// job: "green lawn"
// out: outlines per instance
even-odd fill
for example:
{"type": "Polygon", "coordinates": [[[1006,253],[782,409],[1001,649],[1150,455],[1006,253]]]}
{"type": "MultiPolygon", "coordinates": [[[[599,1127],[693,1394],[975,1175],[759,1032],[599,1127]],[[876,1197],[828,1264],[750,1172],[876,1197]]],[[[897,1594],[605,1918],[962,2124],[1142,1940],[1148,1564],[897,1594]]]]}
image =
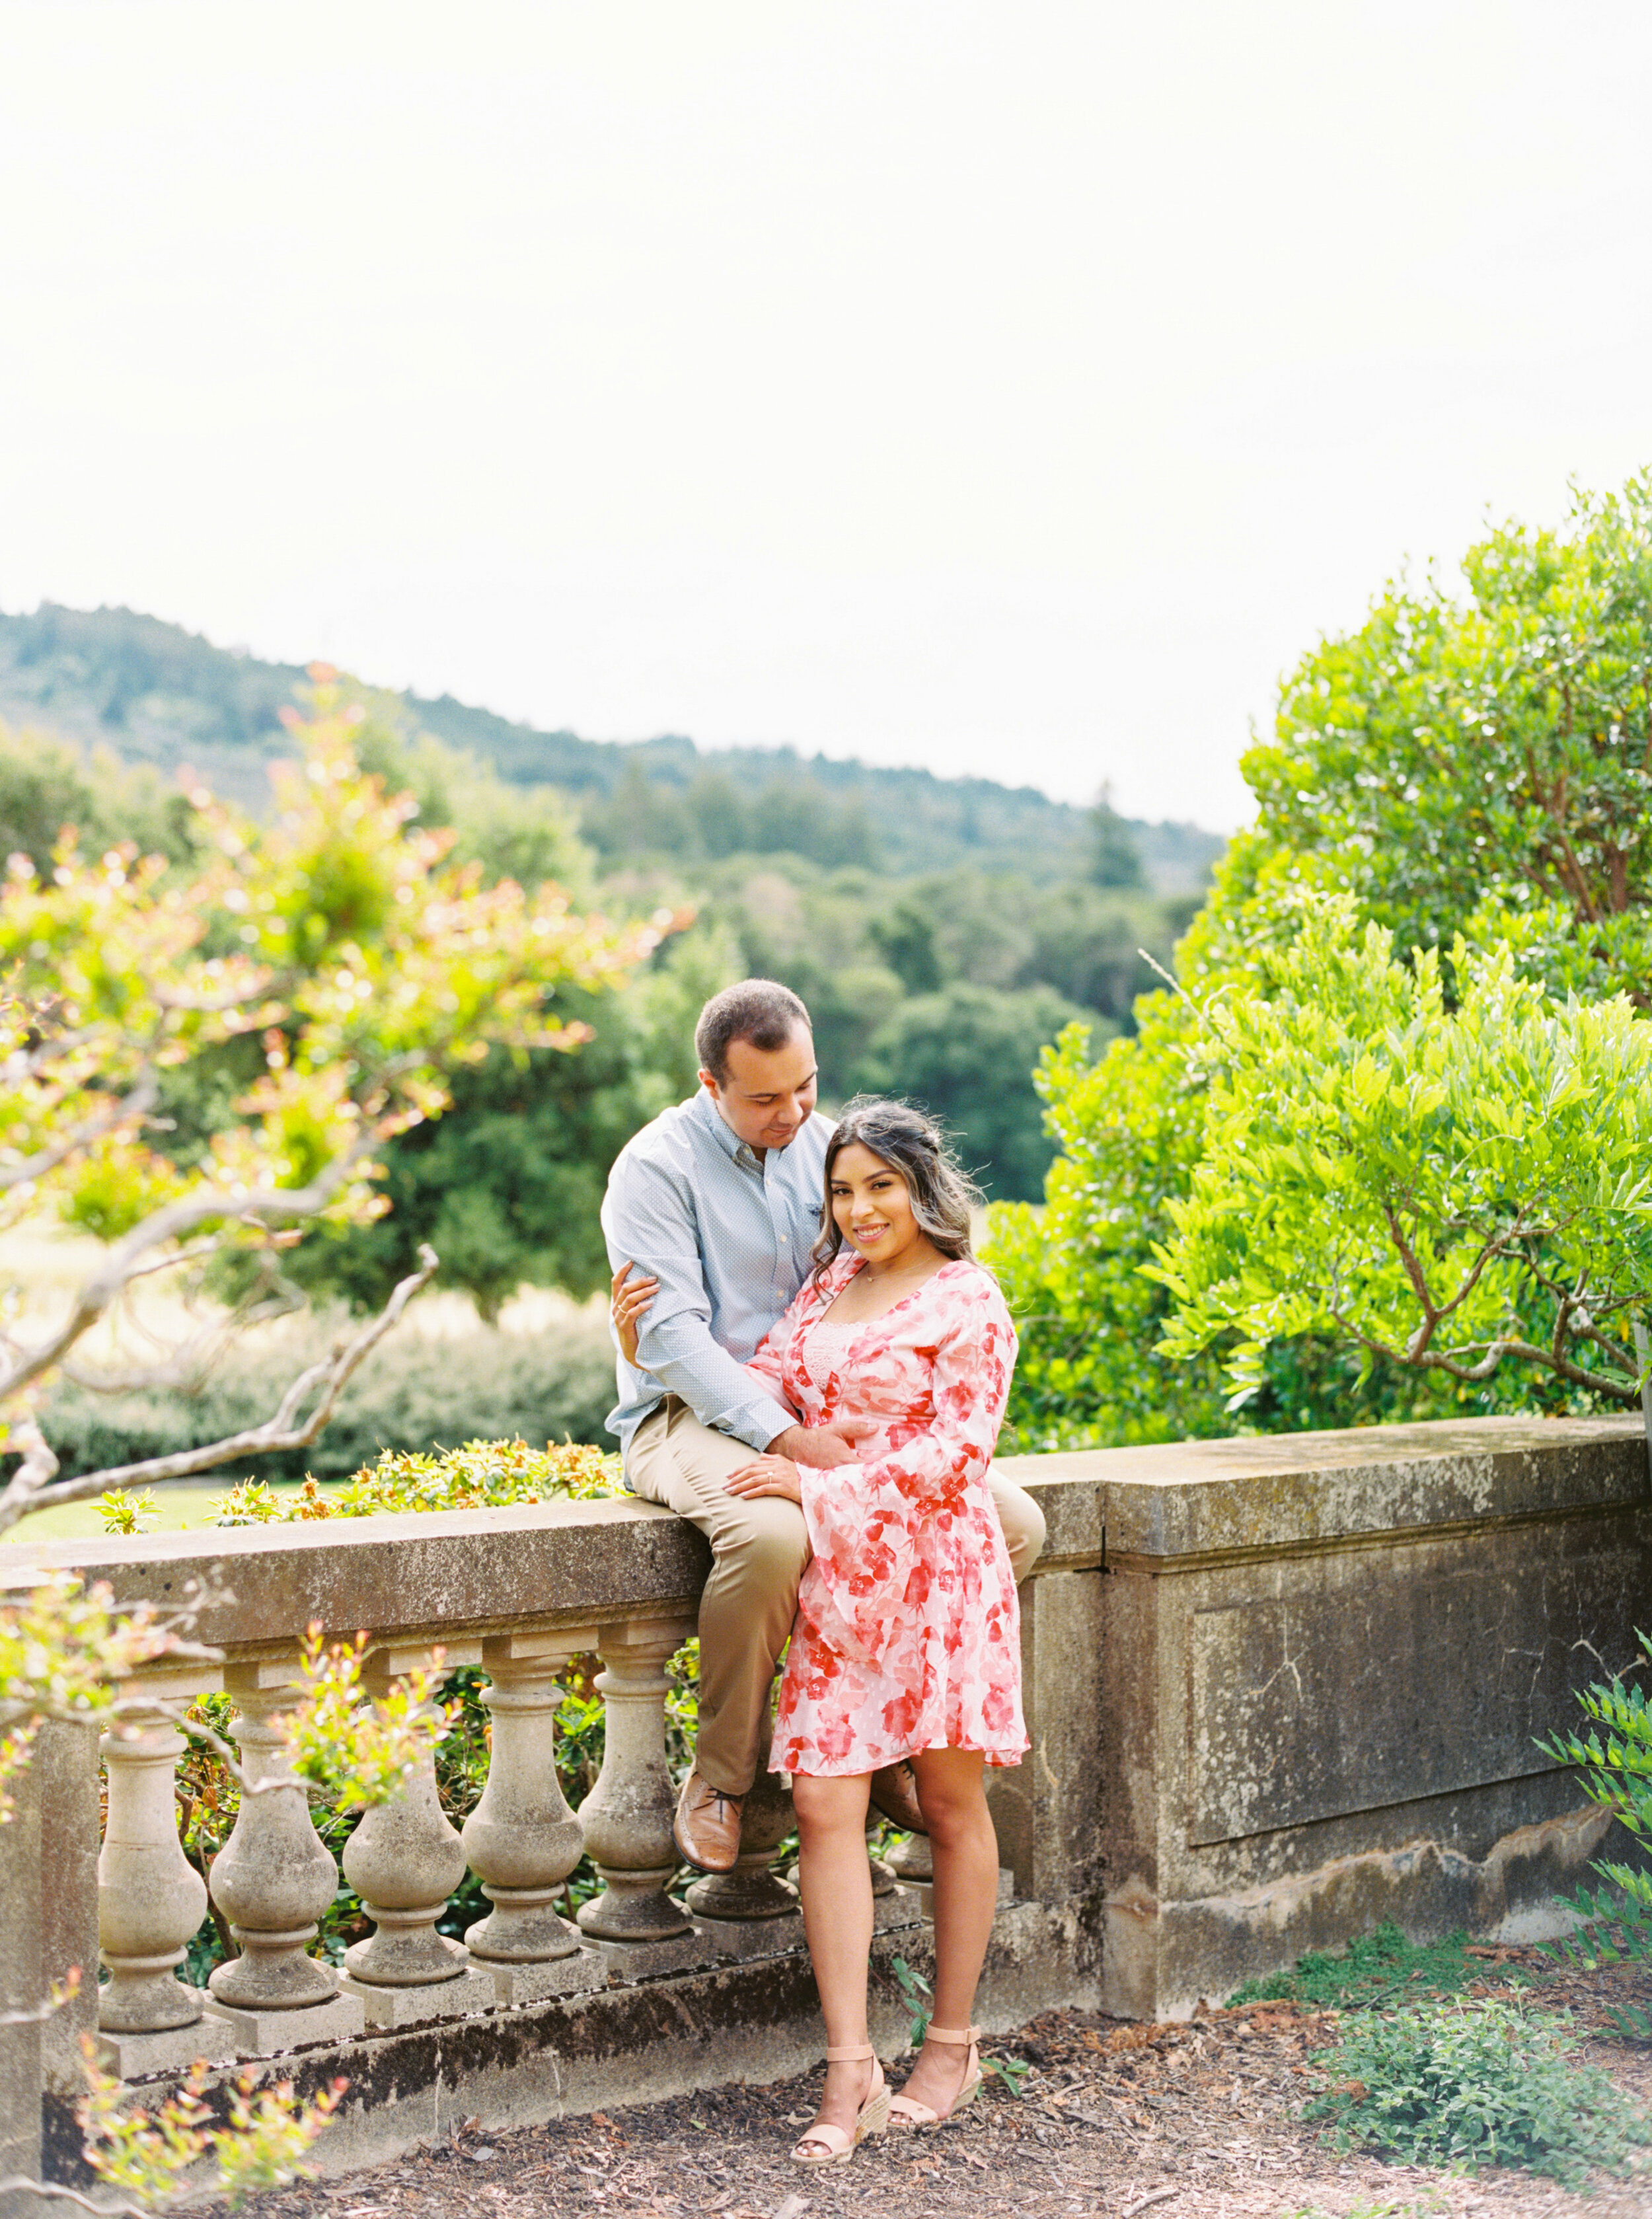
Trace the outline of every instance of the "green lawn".
{"type": "MultiPolygon", "coordinates": [[[[208,1506],[226,1493],[232,1483],[232,1476],[219,1475],[208,1478],[180,1480],[159,1484],[153,1489],[159,1516],[145,1530],[170,1532],[208,1523],[208,1506]]],[[[78,1503],[65,1504],[35,1513],[11,1530],[1,1545],[58,1538],[98,1538],[105,1531],[96,1498],[78,1503]]],[[[302,1482],[273,1482],[272,1491],[283,1496],[296,1492],[302,1482]]]]}

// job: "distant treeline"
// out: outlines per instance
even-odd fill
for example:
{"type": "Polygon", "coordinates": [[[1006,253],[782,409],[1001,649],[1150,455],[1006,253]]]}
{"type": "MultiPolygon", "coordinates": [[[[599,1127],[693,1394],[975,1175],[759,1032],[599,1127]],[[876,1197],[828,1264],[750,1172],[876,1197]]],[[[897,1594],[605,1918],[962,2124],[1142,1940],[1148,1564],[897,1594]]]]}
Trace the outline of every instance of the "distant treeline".
{"type": "MultiPolygon", "coordinates": [[[[658,856],[690,867],[740,854],[799,854],[827,867],[858,864],[897,875],[973,865],[1053,880],[1089,874],[1095,834],[1087,813],[1023,786],[797,755],[793,749],[703,750],[680,736],[629,744],[587,741],[569,731],[540,731],[452,699],[406,696],[400,702],[413,723],[518,786],[555,786],[578,805],[583,836],[608,864],[658,856]]],[[[304,682],[304,670],[219,648],[180,627],[123,608],[80,612],[46,604],[31,615],[0,615],[0,713],[16,724],[35,723],[167,772],[187,761],[221,792],[256,809],[265,790],[265,764],[290,746],[280,714],[304,682]]],[[[1192,825],[1119,820],[1152,892],[1179,897],[1199,890],[1224,842],[1192,825]]]]}

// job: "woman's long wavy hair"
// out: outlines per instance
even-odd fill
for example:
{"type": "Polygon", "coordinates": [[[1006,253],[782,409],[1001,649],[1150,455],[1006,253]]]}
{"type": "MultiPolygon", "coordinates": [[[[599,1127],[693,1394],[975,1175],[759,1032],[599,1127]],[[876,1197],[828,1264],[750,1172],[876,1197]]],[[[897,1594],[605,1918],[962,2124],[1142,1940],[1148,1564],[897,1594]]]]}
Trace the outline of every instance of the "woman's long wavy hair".
{"type": "Polygon", "coordinates": [[[954,1159],[940,1128],[924,1115],[904,1102],[858,1097],[844,1107],[825,1153],[821,1234],[814,1245],[812,1284],[817,1291],[844,1245],[831,1209],[831,1186],[836,1159],[845,1147],[857,1143],[901,1175],[908,1190],[917,1224],[934,1246],[949,1259],[972,1258],[971,1214],[984,1199],[954,1159]]]}

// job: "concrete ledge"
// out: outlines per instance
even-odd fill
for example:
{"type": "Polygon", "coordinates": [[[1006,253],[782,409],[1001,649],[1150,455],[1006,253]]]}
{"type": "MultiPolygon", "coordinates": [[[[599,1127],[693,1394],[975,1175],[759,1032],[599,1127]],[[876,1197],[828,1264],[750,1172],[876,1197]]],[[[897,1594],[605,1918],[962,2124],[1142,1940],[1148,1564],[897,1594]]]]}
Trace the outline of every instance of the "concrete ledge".
{"type": "Polygon", "coordinates": [[[631,1500],[571,1502],[110,1538],[97,1542],[28,1544],[5,1549],[4,1569],[71,1569],[85,1580],[107,1582],[122,1603],[145,1599],[171,1609],[197,1597],[194,1638],[244,1656],[289,1644],[314,1619],[332,1637],[349,1638],[363,1627],[386,1646],[444,1639],[451,1652],[464,1640],[531,1621],[547,1626],[654,1614],[674,1607],[692,1612],[710,1564],[709,1551],[699,1533],[668,1511],[631,1500]]]}
{"type": "Polygon", "coordinates": [[[1514,1829],[1477,1861],[1449,1841],[1424,1836],[1392,1849],[1351,1855],[1225,1896],[1159,1903],[1141,1889],[1127,1890],[1106,1903],[1107,2008],[1124,2017],[1189,2017],[1201,2001],[1219,2005],[1249,1979],[1267,1976],[1311,1949],[1330,1950],[1390,1919],[1416,1939],[1438,1939],[1460,1929],[1492,1941],[1547,1941],[1568,1930],[1574,1923],[1557,1899],[1585,1880],[1590,1859],[1601,1855],[1611,1823],[1606,1815],[1589,1808],[1514,1829]]]}
{"type": "Polygon", "coordinates": [[[997,1470],[1033,1491],[1050,1524],[1044,1570],[1131,1559],[1162,1563],[1258,1551],[1272,1554],[1424,1529],[1624,1507],[1651,1500],[1645,1426],[1638,1415],[1587,1420],[1494,1418],[1166,1445],[998,1461],[997,1470]]]}
{"type": "MultiPolygon", "coordinates": [[[[491,2132],[624,2103],[648,2102],[739,2080],[766,2084],[820,2064],[825,2040],[807,1956],[795,1953],[459,2021],[390,2033],[281,2060],[280,2074],[301,2096],[314,2095],[342,2074],[351,2083],[338,2113],[313,2152],[318,2171],[334,2176],[376,2164],[446,2135],[472,2116],[491,2132]]],[[[1034,1905],[1014,1905],[997,1914],[977,2016],[988,2030],[1003,2030],[1061,2002],[1094,2003],[1094,1981],[1074,1976],[1070,1929],[1034,1905]]],[[[916,1927],[873,1942],[872,2037],[885,2057],[895,2057],[907,2044],[910,2023],[890,1967],[897,1954],[921,1971],[933,1971],[928,1930],[916,1927]]],[[[51,2177],[73,2185],[84,2181],[70,2106],[57,2098],[47,2102],[46,2135],[51,2177]]],[[[233,2075],[218,2073],[208,2089],[222,2089],[233,2075]]]]}

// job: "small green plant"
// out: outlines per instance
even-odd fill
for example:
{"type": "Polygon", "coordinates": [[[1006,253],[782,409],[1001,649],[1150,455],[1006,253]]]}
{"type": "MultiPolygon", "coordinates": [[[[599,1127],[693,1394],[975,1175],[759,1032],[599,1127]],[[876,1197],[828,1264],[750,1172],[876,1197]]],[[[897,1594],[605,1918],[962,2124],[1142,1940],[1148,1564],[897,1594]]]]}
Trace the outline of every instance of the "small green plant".
{"type": "Polygon", "coordinates": [[[237,1482],[209,1506],[209,1521],[220,1527],[477,1508],[554,1501],[610,1499],[624,1493],[618,1458],[587,1444],[551,1443],[537,1451],[518,1438],[500,1440],[470,1439],[458,1449],[432,1452],[383,1451],[375,1464],[362,1468],[327,1492],[312,1475],[295,1492],[282,1497],[259,1478],[237,1482]]]}
{"type": "Polygon", "coordinates": [[[259,2090],[255,2072],[241,2073],[230,2091],[227,2125],[215,2128],[204,2101],[208,2067],[198,2063],[186,2081],[151,2109],[122,2110],[128,2089],[96,2067],[89,2040],[85,2068],[89,2092],[78,2111],[86,2162],[101,2181],[146,2207],[168,2205],[201,2184],[189,2178],[208,2157],[216,2163],[215,2189],[235,2211],[256,2191],[288,2185],[309,2173],[302,2158],[336,2108],[349,2083],[341,2077],[309,2103],[295,2103],[290,2082],[259,2090]]]}
{"type": "MultiPolygon", "coordinates": [[[[910,2041],[915,2049],[923,2043],[932,2017],[930,2004],[933,1993],[930,1983],[902,1957],[892,1958],[890,1968],[910,2015],[910,2041]]],[[[1010,2096],[1020,2097],[1024,2083],[1033,2068],[1026,2060],[984,2056],[979,2059],[983,2073],[997,2076],[1010,2096]]]]}
{"type": "Polygon", "coordinates": [[[96,1507],[105,1532],[131,1536],[150,1530],[159,1522],[159,1507],[152,1489],[138,1491],[109,1489],[99,1498],[96,1507]]]}
{"type": "Polygon", "coordinates": [[[984,2055],[979,2059],[983,2073],[997,2075],[1010,2097],[1019,2098],[1025,2082],[1034,2068],[1028,2060],[984,2055]]]}
{"type": "Polygon", "coordinates": [[[1494,2163],[1549,2174],[1571,2187],[1584,2185],[1593,2167],[1622,2173],[1633,2165],[1633,2146],[1652,2141],[1652,2126],[1602,2071],[1574,2062],[1575,2044],[1566,2024],[1536,2018],[1517,2003],[1490,1999],[1472,2006],[1438,2003],[1390,2015],[1366,2010],[1345,2019],[1337,2046],[1315,2058],[1331,2084],[1306,2107],[1304,2116],[1325,2120],[1337,2148],[1367,2149],[1402,2162],[1477,2169],[1494,2163]]]}
{"type": "MultiPolygon", "coordinates": [[[[1643,1689],[1616,1674],[1609,1681],[1586,1688],[1577,1697],[1593,1731],[1555,1735],[1537,1744],[1548,1754],[1578,1768],[1581,1792],[1599,1807],[1608,1811],[1637,1841],[1652,1847],[1652,1711],[1643,1689]]],[[[1583,1923],[1578,1931],[1548,1948],[1551,1956],[1587,1969],[1652,1958],[1652,1875],[1618,1861],[1596,1862],[1591,1868],[1607,1887],[1581,1888],[1562,1901],[1583,1923]]],[[[1611,2014],[1620,2033],[1629,2039],[1652,2042],[1652,2012],[1633,2005],[1611,2005],[1611,2014]]],[[[1652,1638],[1636,1634],[1643,1656],[1652,1661],[1652,1638]]]]}
{"type": "Polygon", "coordinates": [[[934,1993],[930,1983],[907,1963],[904,1957],[897,1956],[891,1960],[891,1970],[910,2015],[911,2046],[916,2048],[922,2044],[931,2017],[930,2000],[934,1993]]]}
{"type": "Polygon", "coordinates": [[[368,1636],[361,1634],[354,1645],[324,1646],[322,1628],[314,1621],[306,1631],[301,1672],[303,1700],[281,1724],[291,1770],[319,1795],[339,1809],[383,1802],[396,1793],[419,1762],[441,1739],[448,1724],[447,1707],[432,1699],[441,1676],[441,1650],[432,1651],[433,1665],[412,1669],[373,1705],[365,1704],[362,1672],[368,1636]]]}
{"type": "MultiPolygon", "coordinates": [[[[1345,1953],[1306,1952],[1292,1969],[1248,1981],[1229,1998],[1230,2006],[1259,2001],[1289,2001],[1313,2006],[1339,2009],[1369,2007],[1409,1990],[1426,1994],[1457,1994],[1478,1976],[1478,1969],[1468,1956],[1469,1938],[1460,1930],[1432,1945],[1413,1945],[1390,1920],[1351,1942],[1345,1953]]],[[[1518,1980],[1525,1976],[1512,1967],[1504,1977],[1518,1980]]]]}

